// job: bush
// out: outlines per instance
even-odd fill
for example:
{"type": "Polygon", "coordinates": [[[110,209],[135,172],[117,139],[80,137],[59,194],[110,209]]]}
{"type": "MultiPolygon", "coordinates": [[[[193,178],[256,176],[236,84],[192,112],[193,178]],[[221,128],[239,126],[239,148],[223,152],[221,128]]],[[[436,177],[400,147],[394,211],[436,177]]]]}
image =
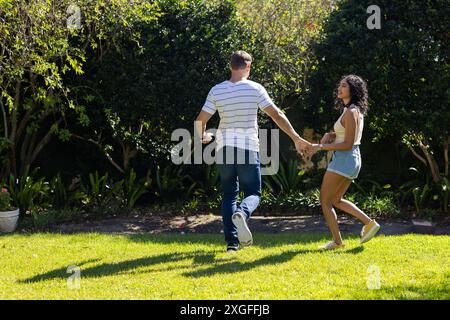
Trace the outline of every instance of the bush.
{"type": "Polygon", "coordinates": [[[298,163],[297,159],[290,159],[284,164],[280,163],[279,171],[274,175],[263,176],[263,180],[265,185],[271,192],[276,194],[289,193],[299,189],[303,179],[302,178],[305,172],[298,169],[298,163]]]}
{"type": "Polygon", "coordinates": [[[72,187],[74,188],[66,187],[65,185],[59,172],[55,177],[52,178],[49,184],[49,201],[53,209],[61,209],[69,207],[77,206],[87,195],[83,192],[77,189],[80,187],[76,185],[72,187]]]}
{"type": "Polygon", "coordinates": [[[321,208],[319,198],[319,189],[314,189],[303,193],[300,191],[292,191],[288,193],[283,193],[276,195],[268,189],[263,189],[261,202],[259,208],[263,212],[270,212],[271,214],[278,213],[292,213],[294,212],[299,215],[312,214],[319,213],[321,208]]]}
{"type": "Polygon", "coordinates": [[[28,166],[22,175],[16,180],[11,173],[9,180],[8,185],[13,204],[19,208],[21,213],[26,214],[29,210],[33,209],[37,206],[48,207],[50,206],[47,200],[48,199],[49,189],[48,183],[45,183],[44,178],[37,178],[36,175],[38,168],[35,168],[30,174],[28,166]]]}
{"type": "Polygon", "coordinates": [[[164,202],[172,202],[176,199],[178,200],[182,200],[186,199],[191,196],[195,188],[196,184],[191,177],[183,172],[183,167],[176,166],[172,165],[168,165],[162,170],[160,166],[157,166],[154,181],[155,193],[156,197],[164,202]]]}
{"type": "Polygon", "coordinates": [[[203,199],[208,199],[217,197],[220,193],[220,177],[219,170],[217,165],[206,165],[204,171],[203,175],[198,181],[193,194],[202,198],[203,199]]]}
{"type": "MultiPolygon", "coordinates": [[[[367,0],[345,0],[337,2],[338,9],[332,12],[324,27],[323,37],[314,47],[315,56],[319,62],[316,72],[309,77],[310,93],[304,103],[298,102],[297,113],[308,116],[301,121],[314,124],[314,128],[322,130],[324,125],[332,126],[335,114],[331,112],[333,104],[333,94],[337,83],[344,74],[355,73],[367,80],[370,101],[370,108],[365,125],[364,141],[371,142],[380,142],[400,145],[428,171],[434,182],[440,181],[440,172],[444,172],[447,161],[445,156],[450,142],[450,116],[448,83],[450,83],[449,62],[448,17],[450,13],[450,7],[446,0],[424,1],[416,0],[400,1],[380,0],[375,3],[381,10],[381,29],[369,30],[366,23],[370,15],[366,10],[374,2],[367,0]]],[[[370,171],[376,172],[385,169],[380,165],[386,156],[390,157],[389,162],[395,162],[397,154],[383,152],[375,155],[373,147],[367,155],[377,159],[370,171]]],[[[404,165],[404,161],[399,161],[399,165],[404,165]]]]}
{"type": "Polygon", "coordinates": [[[30,216],[21,222],[22,226],[25,228],[33,228],[36,230],[45,230],[55,225],[67,222],[79,221],[82,216],[83,211],[77,208],[53,209],[42,209],[36,208],[30,211],[30,216]]]}
{"type": "Polygon", "coordinates": [[[144,179],[137,180],[136,176],[136,172],[132,168],[124,180],[122,193],[123,199],[123,203],[128,209],[132,209],[135,205],[138,200],[147,192],[151,185],[151,179],[147,179],[143,178],[144,179]]]}
{"type": "Polygon", "coordinates": [[[10,211],[11,209],[11,204],[12,200],[10,195],[6,188],[2,188],[2,190],[0,194],[0,211],[10,211]]]}
{"type": "Polygon", "coordinates": [[[366,214],[372,218],[376,217],[383,218],[395,218],[400,216],[400,210],[396,202],[395,198],[393,194],[386,196],[369,195],[360,199],[360,207],[366,214]]]}
{"type": "Polygon", "coordinates": [[[86,191],[86,196],[83,200],[83,203],[88,207],[86,208],[96,214],[104,216],[110,214],[119,208],[121,203],[120,196],[120,191],[124,182],[123,179],[115,183],[108,173],[102,176],[96,171],[95,174],[89,173],[89,184],[84,187],[86,191]]]}

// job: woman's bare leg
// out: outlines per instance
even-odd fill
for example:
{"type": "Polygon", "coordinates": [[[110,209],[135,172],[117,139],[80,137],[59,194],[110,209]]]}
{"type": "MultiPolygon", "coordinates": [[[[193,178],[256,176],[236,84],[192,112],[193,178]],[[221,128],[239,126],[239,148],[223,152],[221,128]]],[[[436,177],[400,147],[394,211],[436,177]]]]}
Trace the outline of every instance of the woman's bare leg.
{"type": "Polygon", "coordinates": [[[332,205],[337,208],[353,216],[359,220],[365,225],[366,225],[372,221],[366,214],[353,203],[347,200],[343,199],[344,194],[345,194],[352,182],[351,180],[345,178],[345,181],[340,185],[339,189],[335,195],[332,205]]]}
{"type": "Polygon", "coordinates": [[[324,176],[321,188],[320,195],[320,200],[324,216],[330,230],[332,234],[334,242],[337,244],[342,244],[342,240],[338,224],[337,219],[336,213],[333,207],[333,201],[343,182],[345,182],[346,178],[342,176],[332,172],[327,171],[324,176]]]}

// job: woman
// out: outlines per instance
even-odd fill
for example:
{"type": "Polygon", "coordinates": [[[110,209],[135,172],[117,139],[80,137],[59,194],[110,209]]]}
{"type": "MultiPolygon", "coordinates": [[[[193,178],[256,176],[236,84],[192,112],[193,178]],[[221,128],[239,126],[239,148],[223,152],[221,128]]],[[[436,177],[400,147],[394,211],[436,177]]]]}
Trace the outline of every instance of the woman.
{"type": "Polygon", "coordinates": [[[373,238],[381,226],[374,220],[370,219],[365,213],[354,204],[342,198],[353,180],[357,178],[361,168],[361,158],[359,146],[361,141],[364,121],[364,117],[368,110],[368,94],[366,84],[359,76],[349,75],[342,78],[337,88],[335,102],[336,108],[342,110],[342,114],[334,125],[334,132],[326,133],[322,138],[320,144],[313,144],[310,148],[312,152],[323,150],[333,151],[333,157],[324,176],[320,193],[320,199],[323,213],[333,237],[332,241],[320,248],[330,250],[344,247],[338,225],[335,207],[354,216],[364,224],[361,234],[361,244],[373,238]]]}

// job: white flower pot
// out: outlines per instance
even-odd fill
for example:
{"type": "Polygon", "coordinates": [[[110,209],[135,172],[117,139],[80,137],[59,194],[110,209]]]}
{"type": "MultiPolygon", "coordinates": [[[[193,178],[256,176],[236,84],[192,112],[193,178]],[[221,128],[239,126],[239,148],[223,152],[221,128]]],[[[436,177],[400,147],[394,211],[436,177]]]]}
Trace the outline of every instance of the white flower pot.
{"type": "Polygon", "coordinates": [[[17,210],[10,211],[0,212],[0,232],[5,233],[14,232],[17,226],[17,224],[19,216],[19,209],[15,209],[17,210]]]}

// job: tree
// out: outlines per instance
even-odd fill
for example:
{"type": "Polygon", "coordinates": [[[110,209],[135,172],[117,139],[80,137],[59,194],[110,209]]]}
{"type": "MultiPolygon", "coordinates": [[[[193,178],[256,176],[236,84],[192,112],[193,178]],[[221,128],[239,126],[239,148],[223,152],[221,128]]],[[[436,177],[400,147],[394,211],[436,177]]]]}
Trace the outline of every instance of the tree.
{"type": "Polygon", "coordinates": [[[66,121],[66,114],[72,112],[76,114],[80,123],[87,125],[89,121],[85,107],[78,103],[77,88],[72,88],[64,81],[69,77],[82,75],[85,71],[83,67],[86,60],[86,49],[96,50],[98,61],[114,46],[116,37],[120,37],[124,33],[128,33],[131,39],[137,39],[138,35],[130,31],[134,22],[140,19],[150,20],[155,18],[156,9],[155,5],[143,0],[131,3],[126,0],[104,0],[98,1],[88,0],[78,1],[76,6],[67,0],[56,1],[46,0],[29,1],[23,0],[0,0],[0,104],[2,115],[0,150],[3,161],[1,176],[7,176],[11,173],[17,176],[24,172],[26,167],[30,166],[55,134],[62,140],[68,140],[71,134],[64,125],[66,121]]]}
{"type": "Polygon", "coordinates": [[[133,32],[140,34],[138,42],[132,41],[127,33],[115,39],[122,50],[112,51],[103,56],[101,63],[96,63],[84,77],[78,78],[76,86],[82,85],[86,88],[84,96],[90,96],[90,100],[86,102],[89,117],[93,120],[88,130],[80,126],[73,130],[78,133],[73,136],[89,141],[98,147],[117,171],[122,173],[128,170],[132,159],[140,155],[145,155],[148,163],[150,159],[156,159],[155,162],[170,161],[171,133],[174,129],[181,128],[193,129],[193,121],[201,108],[209,89],[229,76],[228,61],[232,51],[240,49],[248,36],[237,17],[233,1],[222,1],[210,3],[199,0],[180,1],[176,0],[158,0],[159,18],[153,23],[141,22],[134,25],[133,32]]]}
{"type": "Polygon", "coordinates": [[[379,141],[391,137],[404,144],[418,160],[426,166],[435,182],[441,181],[442,175],[448,177],[448,150],[450,141],[449,78],[449,51],[448,30],[450,11],[447,1],[440,0],[432,1],[393,1],[383,0],[376,2],[381,10],[381,29],[368,29],[366,21],[372,15],[366,12],[372,1],[344,0],[337,3],[338,9],[331,14],[324,27],[324,34],[314,49],[319,62],[317,70],[310,78],[311,91],[308,107],[315,118],[325,117],[333,103],[332,93],[338,81],[343,75],[353,73],[358,74],[368,81],[370,104],[368,124],[373,133],[373,141],[379,141]]]}
{"type": "Polygon", "coordinates": [[[333,0],[309,0],[305,1],[291,0],[243,0],[236,2],[239,14],[251,31],[252,35],[253,54],[257,63],[255,71],[270,89],[274,97],[281,100],[291,96],[297,96],[304,93],[307,89],[306,82],[307,76],[315,67],[317,63],[310,46],[321,33],[323,22],[333,9],[333,0]]]}

